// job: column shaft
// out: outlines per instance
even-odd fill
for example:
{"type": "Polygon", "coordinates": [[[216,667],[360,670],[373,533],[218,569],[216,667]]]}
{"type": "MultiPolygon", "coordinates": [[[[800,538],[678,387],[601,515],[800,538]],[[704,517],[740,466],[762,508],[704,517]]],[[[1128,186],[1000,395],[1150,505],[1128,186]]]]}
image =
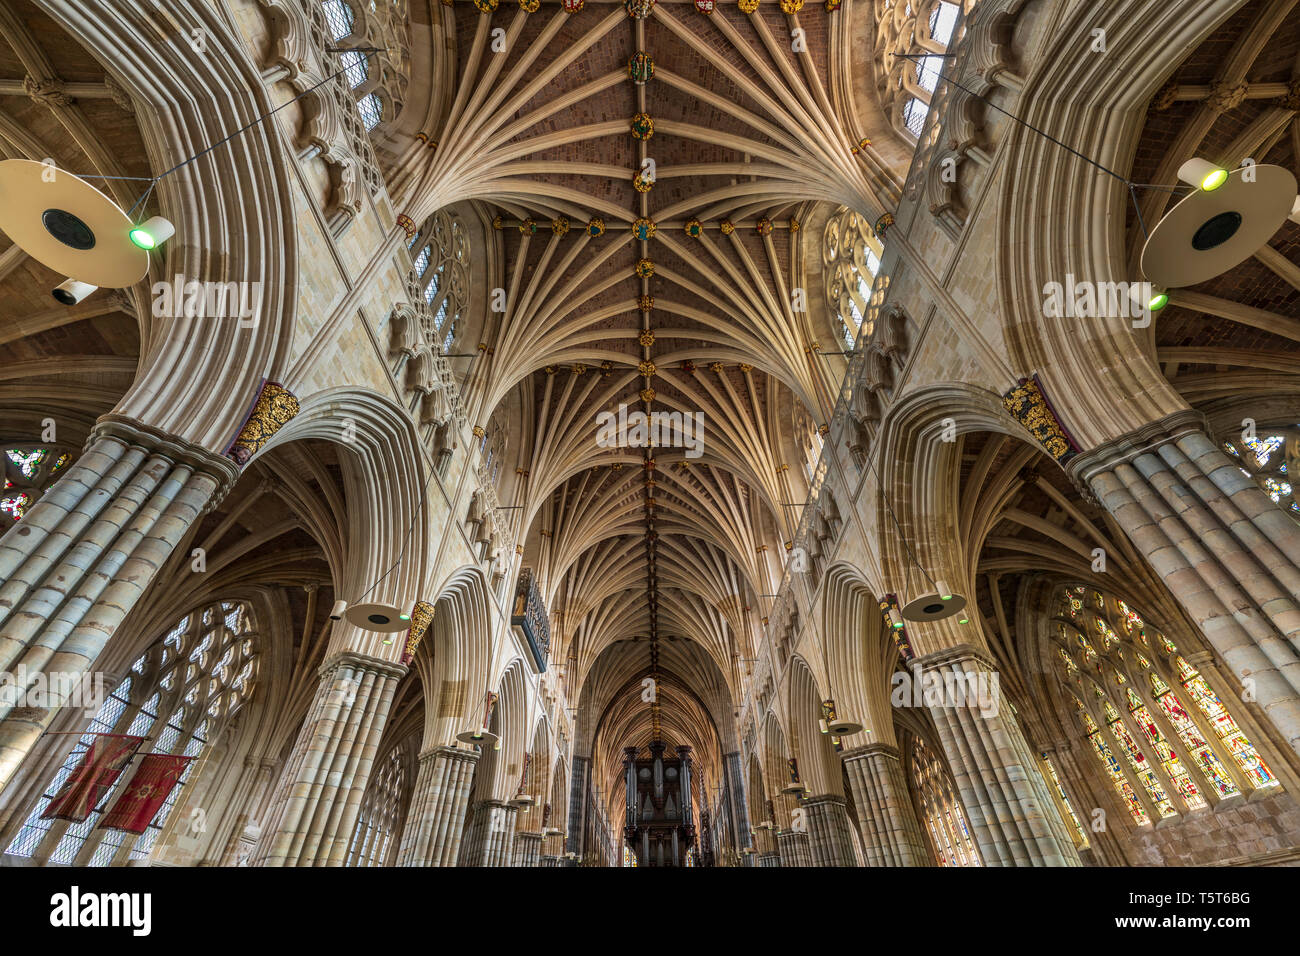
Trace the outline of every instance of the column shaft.
{"type": "Polygon", "coordinates": [[[930,861],[925,842],[903,774],[900,755],[896,749],[883,744],[875,744],[846,753],[843,757],[863,833],[867,866],[928,866],[930,861]]]}

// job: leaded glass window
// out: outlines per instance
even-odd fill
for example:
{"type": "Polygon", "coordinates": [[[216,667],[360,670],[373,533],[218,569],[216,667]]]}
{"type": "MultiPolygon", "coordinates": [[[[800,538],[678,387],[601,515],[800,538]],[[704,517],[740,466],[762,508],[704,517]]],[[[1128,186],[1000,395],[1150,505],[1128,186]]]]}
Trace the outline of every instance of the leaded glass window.
{"type": "Polygon", "coordinates": [[[425,340],[431,344],[441,343],[444,351],[450,350],[468,305],[469,281],[469,235],[463,221],[445,211],[438,211],[424,222],[411,246],[414,265],[412,281],[424,304],[420,318],[425,340]]]}
{"type": "Polygon", "coordinates": [[[1271,427],[1261,430],[1255,437],[1223,441],[1223,449],[1237,462],[1241,472],[1252,478],[1269,497],[1293,515],[1300,518],[1300,505],[1296,499],[1291,480],[1294,470],[1300,466],[1300,427],[1271,427]]]}
{"type": "Polygon", "coordinates": [[[826,301],[833,321],[847,349],[853,348],[872,298],[873,281],[879,269],[883,248],[869,223],[861,216],[846,208],[831,217],[824,232],[823,251],[826,301]]]}
{"type": "Polygon", "coordinates": [[[398,848],[404,817],[404,801],[409,770],[399,747],[394,747],[371,774],[350,846],[347,865],[364,867],[389,865],[398,848]]]}
{"type": "Polygon", "coordinates": [[[90,721],[82,736],[64,738],[76,741],[6,850],[10,855],[32,858],[38,862],[91,866],[125,865],[148,857],[170,813],[201,766],[208,744],[215,742],[249,698],[255,686],[260,656],[260,643],[250,609],[244,603],[220,601],[186,615],[136,660],[128,673],[90,721]],[[147,737],[138,753],[158,752],[194,757],[146,831],[138,835],[119,830],[98,829],[99,820],[131,779],[134,763],[128,767],[83,823],[41,819],[41,815],[98,734],[123,734],[147,737]]]}
{"type": "Polygon", "coordinates": [[[926,829],[936,859],[941,866],[982,866],[969,826],[947,769],[918,737],[913,737],[910,762],[913,785],[922,821],[926,829]]]}
{"type": "Polygon", "coordinates": [[[1082,586],[1062,591],[1054,631],[1061,680],[1068,687],[1086,739],[1138,826],[1149,824],[1151,812],[1161,818],[1206,808],[1211,800],[1229,799],[1248,791],[1279,785],[1275,776],[1204,677],[1178,653],[1176,645],[1124,601],[1082,586]],[[1094,645],[1085,634],[1097,635],[1094,645]]]}

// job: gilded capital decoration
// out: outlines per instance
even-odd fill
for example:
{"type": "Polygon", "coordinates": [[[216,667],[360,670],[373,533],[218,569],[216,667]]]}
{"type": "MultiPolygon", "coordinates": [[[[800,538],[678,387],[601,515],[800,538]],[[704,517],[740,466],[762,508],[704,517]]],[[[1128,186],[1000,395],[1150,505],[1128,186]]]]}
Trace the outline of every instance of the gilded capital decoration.
{"type": "Polygon", "coordinates": [[[1022,380],[1021,384],[1014,388],[1003,396],[1003,404],[1013,417],[1028,429],[1052,458],[1063,466],[1080,451],[1079,447],[1061,424],[1042,390],[1036,375],[1031,378],[1022,380]]]}
{"type": "Polygon", "coordinates": [[[243,466],[286,424],[299,413],[300,405],[295,396],[277,382],[265,382],[262,387],[249,415],[237,436],[225,452],[226,456],[243,466]]]}
{"type": "Polygon", "coordinates": [[[435,611],[434,605],[424,601],[418,601],[414,607],[408,632],[404,651],[400,661],[404,665],[409,666],[413,660],[416,651],[427,631],[434,617],[435,611]]]}
{"type": "Polygon", "coordinates": [[[894,610],[901,622],[901,615],[893,595],[886,595],[879,603],[885,628],[891,635],[902,658],[906,661],[915,660],[915,653],[911,646],[907,636],[905,627],[894,627],[890,612],[894,610]]]}

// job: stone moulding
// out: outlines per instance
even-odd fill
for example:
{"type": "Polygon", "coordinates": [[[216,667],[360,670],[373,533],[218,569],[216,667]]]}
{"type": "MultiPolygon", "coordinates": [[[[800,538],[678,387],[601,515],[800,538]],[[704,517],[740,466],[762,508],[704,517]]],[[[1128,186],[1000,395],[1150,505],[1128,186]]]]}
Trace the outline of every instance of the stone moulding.
{"type": "Polygon", "coordinates": [[[153,454],[163,455],[174,463],[211,476],[217,481],[217,489],[204,507],[205,513],[216,508],[229,490],[239,479],[241,470],[226,456],[216,454],[179,437],[115,413],[109,413],[99,417],[82,450],[88,450],[98,438],[107,437],[149,450],[153,454]]]}
{"type": "Polygon", "coordinates": [[[1049,455],[1059,464],[1063,466],[1079,453],[1080,448],[1058,419],[1036,375],[1022,381],[1003,396],[1002,403],[1009,413],[1029,431],[1049,455]]]}
{"type": "Polygon", "coordinates": [[[298,414],[300,407],[297,398],[279,383],[264,381],[245,422],[238,434],[223,453],[242,467],[286,424],[298,414]]]}

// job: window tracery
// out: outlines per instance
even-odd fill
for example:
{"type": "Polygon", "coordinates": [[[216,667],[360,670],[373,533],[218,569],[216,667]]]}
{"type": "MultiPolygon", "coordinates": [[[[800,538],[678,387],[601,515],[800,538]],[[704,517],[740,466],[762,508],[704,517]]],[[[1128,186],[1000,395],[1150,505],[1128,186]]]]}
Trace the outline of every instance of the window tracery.
{"type": "Polygon", "coordinates": [[[1203,675],[1181,655],[1173,643],[1122,600],[1079,585],[1062,592],[1053,637],[1063,679],[1087,741],[1138,827],[1150,824],[1152,814],[1161,819],[1207,807],[1210,802],[1239,796],[1245,791],[1277,786],[1279,782],[1203,675]]]}
{"type": "Polygon", "coordinates": [[[981,860],[975,848],[971,832],[951,779],[945,767],[917,736],[913,736],[910,763],[913,787],[921,817],[931,841],[933,851],[940,866],[982,866],[981,860]]]}
{"type": "Polygon", "coordinates": [[[359,867],[384,866],[395,851],[404,820],[404,796],[408,771],[400,746],[394,746],[383,763],[373,774],[367,787],[350,846],[347,865],[359,867]]]}
{"type": "Polygon", "coordinates": [[[883,247],[867,220],[846,207],[831,217],[826,226],[823,243],[824,277],[826,300],[831,314],[838,324],[837,330],[848,349],[852,349],[872,300],[873,282],[880,266],[883,247]]]}
{"type": "Polygon", "coordinates": [[[42,793],[6,852],[14,856],[36,857],[51,863],[93,866],[122,865],[148,857],[157,838],[209,745],[218,741],[234,716],[240,712],[255,688],[260,658],[260,642],[250,608],[241,602],[219,601],[185,616],[135,661],[127,674],[103,704],[42,793]],[[195,756],[144,834],[97,829],[103,811],[111,806],[132,774],[125,770],[84,822],[41,820],[41,814],[75,768],[97,734],[127,734],[147,737],[139,751],[195,756]]]}
{"type": "Polygon", "coordinates": [[[425,341],[443,351],[449,351],[459,332],[468,301],[470,244],[468,231],[461,219],[441,209],[428,218],[407,246],[413,257],[412,287],[425,341]]]}
{"type": "Polygon", "coordinates": [[[920,138],[944,62],[942,55],[954,41],[954,34],[959,14],[968,13],[976,6],[977,0],[964,0],[960,3],[940,0],[877,0],[875,12],[877,42],[876,46],[877,62],[892,66],[878,78],[878,88],[882,103],[895,127],[913,139],[920,138]]]}

